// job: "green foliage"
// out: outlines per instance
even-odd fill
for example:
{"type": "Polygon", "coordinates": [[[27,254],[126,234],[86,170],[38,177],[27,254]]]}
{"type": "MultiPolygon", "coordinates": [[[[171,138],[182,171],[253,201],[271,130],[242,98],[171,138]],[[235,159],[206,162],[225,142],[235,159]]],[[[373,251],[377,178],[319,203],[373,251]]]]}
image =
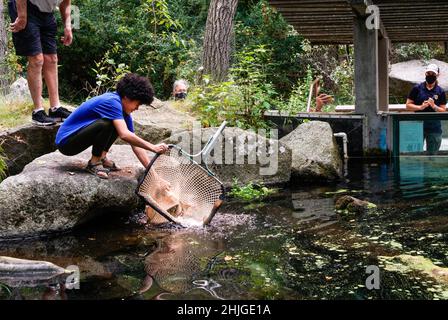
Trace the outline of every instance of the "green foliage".
{"type": "Polygon", "coordinates": [[[238,199],[245,201],[260,201],[269,196],[270,195],[277,193],[276,189],[269,188],[265,186],[250,183],[244,186],[238,186],[238,180],[234,178],[234,182],[231,190],[230,195],[238,199]]]}
{"type": "Polygon", "coordinates": [[[242,127],[255,129],[268,126],[264,121],[264,112],[270,109],[275,105],[277,92],[275,90],[273,85],[268,77],[269,69],[272,64],[272,50],[263,45],[258,45],[253,47],[247,47],[236,55],[237,59],[234,68],[231,69],[231,74],[240,90],[242,99],[239,103],[239,120],[242,127]]]}
{"type": "Polygon", "coordinates": [[[303,52],[303,38],[284,20],[283,16],[270,6],[266,0],[259,1],[240,1],[235,24],[236,42],[236,60],[238,60],[238,53],[248,52],[254,48],[258,48],[263,47],[270,52],[270,57],[269,64],[263,67],[263,71],[274,87],[280,95],[289,94],[292,88],[303,74],[300,63],[300,57],[303,52]]]}
{"type": "Polygon", "coordinates": [[[0,147],[0,183],[6,176],[7,165],[6,162],[6,158],[3,154],[3,149],[1,144],[0,147]]]}
{"type": "Polygon", "coordinates": [[[11,290],[7,285],[0,283],[0,293],[4,292],[5,294],[6,292],[6,296],[9,297],[12,295],[12,291],[11,290]]]}
{"type": "Polygon", "coordinates": [[[85,92],[79,88],[87,88],[91,89],[97,87],[97,67],[94,62],[103,61],[108,53],[107,59],[111,59],[117,62],[117,66],[121,63],[125,63],[131,71],[139,73],[150,78],[159,96],[163,98],[169,96],[172,84],[176,76],[176,69],[180,62],[187,59],[190,46],[194,46],[195,42],[188,38],[180,38],[181,23],[171,15],[168,1],[162,0],[129,1],[117,0],[104,1],[98,0],[87,0],[77,4],[83,14],[79,30],[74,30],[74,41],[71,47],[60,47],[61,66],[60,71],[61,95],[77,100],[84,100],[85,92]]]}
{"type": "Polygon", "coordinates": [[[193,106],[193,111],[200,116],[203,126],[217,126],[224,120],[228,121],[230,126],[234,126],[246,129],[268,128],[268,124],[264,119],[264,112],[272,108],[276,101],[276,93],[272,84],[268,81],[265,68],[269,66],[271,55],[271,51],[262,46],[253,48],[249,48],[245,51],[238,53],[237,60],[235,67],[231,69],[231,76],[232,80],[220,83],[214,83],[206,76],[201,84],[191,89],[189,98],[193,106]]]}
{"type": "Polygon", "coordinates": [[[193,110],[192,111],[198,115],[204,127],[215,126],[219,126],[223,120],[230,120],[232,126],[240,126],[236,117],[236,112],[238,109],[239,102],[241,99],[241,93],[239,89],[233,81],[218,83],[214,83],[210,82],[208,77],[205,77],[203,84],[190,89],[189,100],[193,106],[193,110]]]}
{"type": "Polygon", "coordinates": [[[129,68],[126,64],[122,63],[117,64],[114,59],[111,59],[110,56],[117,53],[119,50],[118,44],[114,44],[114,46],[111,50],[107,51],[103,58],[99,62],[95,62],[95,68],[91,69],[96,73],[96,80],[94,88],[89,83],[87,89],[89,92],[89,98],[106,93],[104,92],[114,91],[117,83],[123,76],[130,72],[129,68]]]}
{"type": "Polygon", "coordinates": [[[394,62],[400,62],[415,59],[422,59],[427,61],[433,59],[438,57],[436,56],[442,55],[444,50],[442,46],[436,43],[408,43],[404,44],[397,44],[393,45],[391,59],[394,62]]]}
{"type": "Polygon", "coordinates": [[[353,60],[345,60],[334,68],[334,70],[331,74],[331,78],[334,82],[336,86],[337,90],[335,93],[336,99],[337,104],[354,104],[354,65],[353,60]]]}
{"type": "Polygon", "coordinates": [[[311,66],[308,66],[306,76],[304,79],[299,80],[297,84],[293,88],[290,97],[280,105],[280,110],[288,112],[292,114],[300,112],[307,112],[307,107],[310,88],[314,80],[313,70],[312,70],[311,66]]]}

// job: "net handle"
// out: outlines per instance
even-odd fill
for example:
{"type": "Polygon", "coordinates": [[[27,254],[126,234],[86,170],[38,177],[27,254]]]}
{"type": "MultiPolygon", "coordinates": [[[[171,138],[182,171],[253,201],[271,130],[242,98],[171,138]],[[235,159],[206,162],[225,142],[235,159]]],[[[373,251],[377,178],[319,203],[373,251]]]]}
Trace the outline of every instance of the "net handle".
{"type": "Polygon", "coordinates": [[[174,148],[173,147],[182,151],[184,155],[185,155],[193,159],[201,155],[204,157],[204,162],[215,145],[221,134],[226,127],[227,125],[227,121],[224,121],[212,137],[210,137],[208,141],[204,147],[199,153],[195,154],[190,154],[184,151],[179,147],[175,145],[169,145],[170,148],[174,148]]]}

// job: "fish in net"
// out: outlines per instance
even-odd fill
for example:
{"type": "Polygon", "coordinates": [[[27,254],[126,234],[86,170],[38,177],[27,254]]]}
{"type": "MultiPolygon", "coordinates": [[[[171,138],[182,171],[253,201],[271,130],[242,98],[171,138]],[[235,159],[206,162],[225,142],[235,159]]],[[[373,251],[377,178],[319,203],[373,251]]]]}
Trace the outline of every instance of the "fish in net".
{"type": "MultiPolygon", "coordinates": [[[[155,155],[137,189],[137,193],[148,205],[146,211],[149,221],[153,224],[160,224],[170,221],[185,226],[197,226],[209,224],[223,202],[224,196],[224,188],[222,182],[209,170],[192,159],[198,155],[190,155],[175,145],[170,145],[167,153],[155,155]]],[[[224,122],[201,152],[206,157],[225,127],[224,122]]]]}

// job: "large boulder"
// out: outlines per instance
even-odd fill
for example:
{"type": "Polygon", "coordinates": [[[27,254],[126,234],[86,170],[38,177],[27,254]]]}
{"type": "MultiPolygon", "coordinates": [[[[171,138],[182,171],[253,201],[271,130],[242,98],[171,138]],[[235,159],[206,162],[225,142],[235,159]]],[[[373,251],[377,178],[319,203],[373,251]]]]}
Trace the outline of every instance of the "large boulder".
{"type": "Polygon", "coordinates": [[[0,133],[0,145],[6,158],[7,170],[9,175],[14,175],[22,171],[25,165],[26,165],[38,157],[52,152],[56,150],[55,139],[56,134],[59,128],[59,125],[46,127],[38,126],[32,124],[28,124],[15,128],[0,133]]]}
{"type": "Polygon", "coordinates": [[[60,232],[69,230],[87,221],[106,213],[117,212],[128,213],[143,206],[139,198],[135,195],[138,179],[143,173],[144,169],[138,161],[129,146],[113,146],[109,156],[123,169],[119,172],[111,174],[109,180],[104,180],[87,173],[83,170],[90,156],[90,149],[74,157],[67,157],[58,152],[51,153],[36,159],[25,167],[22,173],[8,178],[0,184],[0,238],[11,238],[31,236],[42,233],[60,232]]]}
{"type": "Polygon", "coordinates": [[[292,150],[292,176],[305,180],[325,181],[339,179],[342,175],[342,163],[337,144],[334,137],[333,132],[329,124],[325,122],[315,121],[302,124],[292,132],[279,141],[283,143],[292,150]]]}
{"type": "MultiPolygon", "coordinates": [[[[246,131],[239,128],[227,127],[223,132],[211,153],[206,163],[210,166],[209,167],[223,183],[227,187],[231,186],[236,178],[239,184],[256,183],[261,183],[267,185],[281,184],[289,182],[291,174],[291,151],[284,145],[275,139],[268,139],[251,131],[246,131]]],[[[174,134],[163,142],[170,144],[176,144],[190,154],[195,154],[199,152],[209,140],[212,135],[216,132],[217,128],[195,128],[191,131],[186,131],[174,134]]],[[[201,158],[195,158],[195,160],[202,163],[201,158]]]]}
{"type": "Polygon", "coordinates": [[[390,95],[396,97],[400,97],[404,99],[407,97],[414,86],[425,81],[425,70],[427,65],[434,63],[439,66],[441,73],[439,79],[439,84],[446,92],[448,89],[448,63],[434,59],[429,61],[417,60],[413,60],[394,64],[391,66],[390,77],[390,95]]]}
{"type": "Polygon", "coordinates": [[[140,137],[154,144],[159,143],[173,134],[177,132],[192,128],[195,118],[185,112],[182,112],[173,107],[172,102],[168,101],[164,102],[156,100],[152,103],[153,107],[145,106],[140,107],[139,110],[132,113],[132,117],[134,121],[134,125],[135,133],[140,137]]]}

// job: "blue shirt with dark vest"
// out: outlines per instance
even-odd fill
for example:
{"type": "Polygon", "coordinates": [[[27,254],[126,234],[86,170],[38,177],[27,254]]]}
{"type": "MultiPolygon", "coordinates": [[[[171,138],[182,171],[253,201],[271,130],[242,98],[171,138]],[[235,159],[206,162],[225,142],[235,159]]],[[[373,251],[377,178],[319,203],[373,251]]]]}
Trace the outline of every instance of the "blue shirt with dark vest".
{"type": "MultiPolygon", "coordinates": [[[[415,86],[412,90],[407,99],[413,100],[416,105],[422,105],[424,101],[429,100],[427,99],[432,98],[437,106],[446,105],[447,101],[445,92],[440,86],[436,85],[430,90],[426,87],[426,82],[424,82],[415,86]]],[[[424,123],[424,129],[425,133],[442,133],[442,128],[440,120],[425,120],[424,123]]],[[[415,112],[437,112],[431,107],[429,106],[423,110],[415,112]]]]}
{"type": "Polygon", "coordinates": [[[66,119],[59,129],[56,136],[56,146],[63,146],[67,141],[67,139],[80,130],[88,126],[94,122],[101,119],[118,120],[125,120],[128,130],[134,132],[132,117],[124,113],[120,96],[117,92],[107,93],[93,98],[83,103],[66,119]]]}

